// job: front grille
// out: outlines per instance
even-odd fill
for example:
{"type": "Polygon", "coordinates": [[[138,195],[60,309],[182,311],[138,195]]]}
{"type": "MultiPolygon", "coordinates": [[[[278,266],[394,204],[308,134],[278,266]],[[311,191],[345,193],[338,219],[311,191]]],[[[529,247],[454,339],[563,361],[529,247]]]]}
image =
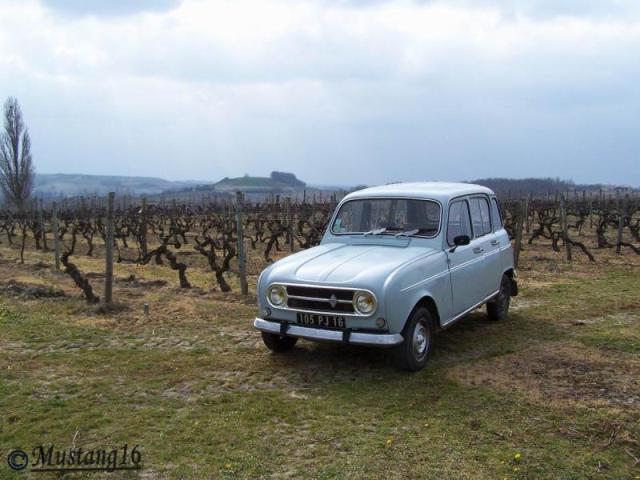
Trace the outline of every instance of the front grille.
{"type": "Polygon", "coordinates": [[[289,308],[301,310],[315,311],[328,313],[345,314],[354,314],[353,299],[354,291],[349,290],[300,286],[290,286],[286,286],[288,299],[287,304],[289,308]]]}

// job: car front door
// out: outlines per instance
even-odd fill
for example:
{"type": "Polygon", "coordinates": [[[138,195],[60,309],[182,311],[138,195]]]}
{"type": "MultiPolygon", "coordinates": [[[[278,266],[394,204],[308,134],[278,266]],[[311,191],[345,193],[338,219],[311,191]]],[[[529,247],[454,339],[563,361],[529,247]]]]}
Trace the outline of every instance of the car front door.
{"type": "Polygon", "coordinates": [[[497,292],[499,289],[502,271],[502,262],[500,254],[500,242],[492,228],[490,216],[490,206],[488,197],[482,195],[473,197],[468,200],[469,204],[473,234],[473,239],[471,243],[473,252],[484,257],[484,261],[482,265],[482,276],[480,280],[482,296],[481,300],[497,292]]]}
{"type": "Polygon", "coordinates": [[[449,211],[446,236],[448,260],[452,293],[452,319],[477,304],[485,297],[483,284],[484,272],[484,257],[481,252],[477,251],[477,247],[472,242],[468,245],[459,246],[453,249],[455,236],[466,235],[473,239],[468,201],[464,199],[460,199],[452,202],[449,207],[449,211]]]}

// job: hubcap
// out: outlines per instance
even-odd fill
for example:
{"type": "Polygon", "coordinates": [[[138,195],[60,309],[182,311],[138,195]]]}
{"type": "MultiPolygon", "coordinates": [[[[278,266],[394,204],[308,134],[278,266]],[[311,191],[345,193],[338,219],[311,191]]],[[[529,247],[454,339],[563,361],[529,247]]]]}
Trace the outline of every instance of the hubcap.
{"type": "Polygon", "coordinates": [[[424,324],[419,323],[414,330],[413,339],[413,344],[414,354],[417,359],[421,359],[426,353],[428,347],[429,335],[427,330],[424,324]]]}

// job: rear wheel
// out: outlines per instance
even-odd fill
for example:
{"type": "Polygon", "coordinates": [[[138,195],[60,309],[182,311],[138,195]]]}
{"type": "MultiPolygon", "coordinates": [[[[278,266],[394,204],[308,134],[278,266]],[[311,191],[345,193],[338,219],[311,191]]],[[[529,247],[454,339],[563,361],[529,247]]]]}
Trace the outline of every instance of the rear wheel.
{"type": "Polygon", "coordinates": [[[288,351],[292,349],[298,341],[298,337],[281,336],[277,334],[262,332],[262,338],[264,343],[271,351],[279,353],[288,351]]]}
{"type": "Polygon", "coordinates": [[[511,290],[510,278],[505,274],[504,274],[501,281],[500,290],[496,297],[491,301],[487,303],[487,311],[489,319],[495,321],[502,321],[508,319],[508,312],[510,304],[511,290]]]}
{"type": "Polygon", "coordinates": [[[404,339],[403,343],[395,348],[396,363],[402,369],[414,372],[423,369],[427,363],[427,359],[432,347],[434,338],[433,318],[429,310],[423,306],[415,310],[405,326],[402,333],[404,339]]]}

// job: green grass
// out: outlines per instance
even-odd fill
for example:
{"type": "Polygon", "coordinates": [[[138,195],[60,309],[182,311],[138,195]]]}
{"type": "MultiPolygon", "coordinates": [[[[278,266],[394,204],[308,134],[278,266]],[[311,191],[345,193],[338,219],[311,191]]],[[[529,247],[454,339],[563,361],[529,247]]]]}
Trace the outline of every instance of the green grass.
{"type": "MultiPolygon", "coordinates": [[[[571,358],[540,373],[524,371],[516,383],[507,365],[536,351],[538,356],[560,344],[596,356],[616,355],[607,368],[626,376],[637,373],[640,277],[633,268],[618,267],[579,275],[567,272],[527,289],[527,274],[522,274],[522,308],[515,309],[509,321],[501,324],[487,322],[483,312],[475,313],[441,335],[427,369],[414,375],[396,371],[385,351],[301,342],[294,351],[282,356],[268,353],[250,326],[255,307],[251,303],[225,302],[221,294],[184,293],[171,286],[146,290],[142,297],[126,297],[129,310],[101,316],[75,297],[26,301],[0,296],[0,443],[4,457],[16,446],[28,451],[35,445],[51,443],[62,448],[75,444],[91,448],[141,444],[145,471],[151,478],[302,478],[567,479],[600,478],[635,479],[640,473],[630,454],[640,456],[638,424],[640,408],[638,385],[630,381],[624,403],[609,402],[606,395],[593,397],[576,369],[588,358],[571,358]],[[557,367],[576,382],[575,399],[557,396],[552,387],[540,398],[524,387],[539,388],[538,377],[553,387],[557,367]],[[481,374],[475,384],[460,373],[468,369],[481,374]],[[151,315],[144,316],[139,305],[151,301],[151,315]]],[[[137,273],[142,278],[173,278],[172,273],[155,269],[137,273]]],[[[0,478],[13,478],[5,462],[0,467],[0,478]]],[[[96,474],[74,474],[68,478],[96,478],[96,474]]]]}

